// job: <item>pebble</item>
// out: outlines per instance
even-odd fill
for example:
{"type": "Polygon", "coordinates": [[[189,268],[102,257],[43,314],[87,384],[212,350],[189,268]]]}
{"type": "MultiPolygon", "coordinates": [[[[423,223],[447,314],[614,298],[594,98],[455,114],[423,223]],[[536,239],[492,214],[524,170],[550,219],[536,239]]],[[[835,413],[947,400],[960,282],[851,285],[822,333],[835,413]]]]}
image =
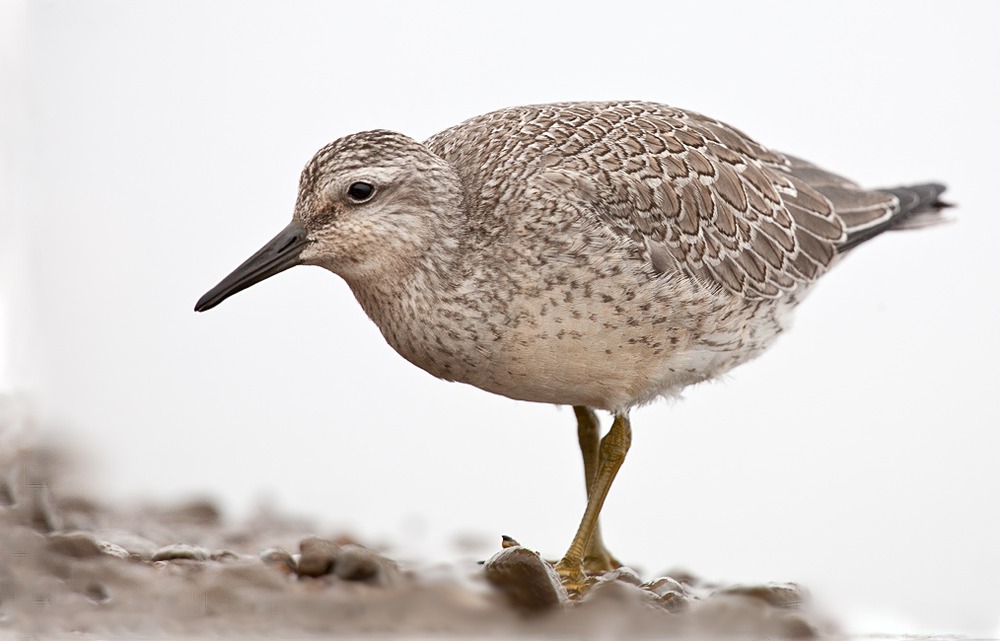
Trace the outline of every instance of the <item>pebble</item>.
{"type": "Polygon", "coordinates": [[[335,576],[343,580],[352,581],[363,581],[368,583],[385,585],[393,581],[397,575],[398,569],[394,562],[361,546],[351,544],[342,547],[335,558],[333,572],[335,576]]]}
{"type": "Polygon", "coordinates": [[[129,559],[131,556],[127,550],[121,546],[111,542],[98,540],[96,542],[102,554],[116,557],[122,559],[129,559]]]}
{"type": "Polygon", "coordinates": [[[205,548],[182,543],[164,546],[160,548],[152,555],[151,560],[155,562],[158,561],[183,560],[204,561],[211,559],[211,552],[205,548]]]}
{"type": "Polygon", "coordinates": [[[685,594],[687,589],[678,581],[670,577],[662,577],[643,584],[641,587],[654,593],[658,596],[663,596],[664,594],[671,593],[685,594]]]}
{"type": "Polygon", "coordinates": [[[615,607],[621,607],[654,601],[657,597],[653,593],[643,589],[637,584],[632,582],[619,580],[609,577],[614,571],[602,575],[583,597],[579,605],[609,604],[615,607]]]}
{"type": "Polygon", "coordinates": [[[91,535],[83,532],[56,532],[48,535],[48,546],[51,551],[62,555],[77,558],[90,558],[99,556],[103,553],[100,546],[91,535]]]}
{"type": "MultiPolygon", "coordinates": [[[[299,576],[319,577],[329,575],[345,581],[359,581],[382,585],[390,584],[398,575],[398,568],[394,562],[362,546],[351,543],[341,545],[333,541],[317,537],[310,537],[300,541],[300,557],[297,564],[293,565],[294,570],[299,576]]],[[[280,551],[270,553],[275,562],[287,563],[280,551]]]]}
{"type": "Polygon", "coordinates": [[[288,552],[279,548],[268,548],[259,553],[260,560],[266,565],[283,572],[290,574],[296,572],[296,563],[292,555],[288,552]]]}
{"type": "Polygon", "coordinates": [[[528,612],[539,612],[556,608],[569,603],[569,596],[559,580],[558,574],[537,552],[515,545],[501,550],[485,563],[484,572],[486,580],[500,591],[515,608],[528,612]]]}
{"type": "Polygon", "coordinates": [[[225,549],[211,551],[210,558],[212,561],[221,562],[233,561],[243,558],[239,554],[231,550],[225,549]]]}
{"type": "Polygon", "coordinates": [[[681,568],[675,568],[663,574],[667,577],[671,578],[677,582],[692,587],[702,587],[702,580],[696,575],[689,571],[681,568]]]}
{"type": "Polygon", "coordinates": [[[643,583],[641,577],[635,571],[627,567],[623,566],[606,573],[599,577],[599,581],[617,581],[640,587],[643,583]]]}
{"type": "Polygon", "coordinates": [[[151,560],[153,555],[160,549],[160,545],[149,539],[134,533],[121,530],[98,530],[94,533],[96,540],[124,549],[128,554],[142,560],[151,560]]]}
{"type": "Polygon", "coordinates": [[[680,613],[688,610],[691,604],[689,598],[680,592],[671,591],[667,591],[656,598],[656,604],[673,613],[680,613]]]}
{"type": "Polygon", "coordinates": [[[309,537],[300,541],[300,557],[297,564],[296,573],[301,576],[319,577],[330,573],[334,563],[342,548],[332,541],[318,537],[309,537]]]}

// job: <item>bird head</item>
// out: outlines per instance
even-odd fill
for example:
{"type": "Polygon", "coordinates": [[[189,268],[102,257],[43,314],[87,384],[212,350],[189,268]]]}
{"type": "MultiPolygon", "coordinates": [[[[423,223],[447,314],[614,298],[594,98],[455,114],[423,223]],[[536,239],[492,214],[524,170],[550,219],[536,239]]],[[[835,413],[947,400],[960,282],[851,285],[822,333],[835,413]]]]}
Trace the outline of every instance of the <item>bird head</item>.
{"type": "Polygon", "coordinates": [[[194,310],[206,311],[236,293],[296,265],[318,265],[340,275],[353,284],[397,276],[419,257],[434,247],[441,223],[453,215],[461,205],[458,179],[452,167],[420,143],[394,131],[376,130],[351,135],[337,140],[318,151],[302,171],[297,200],[291,223],[199,300],[194,310]]]}

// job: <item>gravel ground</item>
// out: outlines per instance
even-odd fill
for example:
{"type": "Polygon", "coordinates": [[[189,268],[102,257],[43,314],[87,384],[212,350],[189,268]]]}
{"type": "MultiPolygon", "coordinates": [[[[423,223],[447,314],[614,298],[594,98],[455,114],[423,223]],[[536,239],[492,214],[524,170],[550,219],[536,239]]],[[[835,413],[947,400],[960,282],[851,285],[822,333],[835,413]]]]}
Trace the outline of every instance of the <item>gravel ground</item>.
{"type": "Polygon", "coordinates": [[[248,636],[422,639],[744,637],[812,638],[836,634],[834,626],[817,612],[804,589],[794,584],[745,586],[712,584],[685,573],[645,579],[624,568],[598,578],[585,598],[571,602],[549,566],[534,552],[508,540],[490,560],[440,565],[403,564],[348,537],[313,532],[308,524],[266,513],[238,525],[226,523],[213,503],[201,501],[173,507],[121,508],[72,492],[64,473],[67,456],[55,449],[14,447],[0,439],[0,638],[176,638],[214,636],[248,636]]]}

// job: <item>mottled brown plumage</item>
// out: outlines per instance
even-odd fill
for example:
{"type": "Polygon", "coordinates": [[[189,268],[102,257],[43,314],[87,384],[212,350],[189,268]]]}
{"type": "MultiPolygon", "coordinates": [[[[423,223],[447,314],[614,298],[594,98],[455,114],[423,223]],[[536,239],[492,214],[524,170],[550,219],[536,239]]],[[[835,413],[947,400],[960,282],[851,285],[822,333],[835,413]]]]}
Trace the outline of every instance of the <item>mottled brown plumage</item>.
{"type": "Polygon", "coordinates": [[[611,563],[594,532],[599,508],[630,441],[628,409],[726,371],[764,351],[785,326],[788,314],[809,288],[845,251],[884,230],[934,220],[943,186],[935,185],[868,191],[846,179],[764,147],[733,127],[696,113],[648,102],[570,103],[509,108],[471,119],[420,143],[393,131],[369,131],[341,138],[318,152],[303,172],[292,225],[199,302],[198,309],[207,309],[231,294],[296,263],[318,264],[342,276],[390,344],[405,358],[439,378],[467,383],[511,398],[577,406],[582,435],[596,430],[590,407],[611,410],[617,418],[599,453],[587,445],[590,504],[582,527],[559,569],[571,584],[579,584],[578,567],[585,555],[596,569],[611,563]]]}

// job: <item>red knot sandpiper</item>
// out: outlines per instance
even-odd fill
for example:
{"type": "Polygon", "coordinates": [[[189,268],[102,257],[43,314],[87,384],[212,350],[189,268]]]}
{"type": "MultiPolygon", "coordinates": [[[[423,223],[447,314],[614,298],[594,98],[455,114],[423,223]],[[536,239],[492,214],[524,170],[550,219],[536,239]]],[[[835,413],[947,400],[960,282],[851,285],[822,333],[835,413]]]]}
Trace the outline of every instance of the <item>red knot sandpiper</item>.
{"type": "Polygon", "coordinates": [[[320,265],[342,277],[390,345],[404,358],[441,379],[463,382],[514,399],[575,406],[589,502],[578,530],[557,569],[570,591],[582,591],[589,576],[619,565],[602,543],[597,516],[631,442],[630,409],[721,374],[763,352],[786,326],[789,314],[813,284],[843,254],[882,232],[936,222],[944,187],[934,183],[872,191],[797,158],[768,149],[731,126],[691,111],[645,102],[593,102],[515,107],[472,118],[421,143],[396,132],[377,130],[348,135],[322,148],[303,169],[292,223],[196,303],[199,312],[254,284],[297,264],[320,265]],[[615,420],[602,440],[594,408],[611,412],[615,420]]]}

